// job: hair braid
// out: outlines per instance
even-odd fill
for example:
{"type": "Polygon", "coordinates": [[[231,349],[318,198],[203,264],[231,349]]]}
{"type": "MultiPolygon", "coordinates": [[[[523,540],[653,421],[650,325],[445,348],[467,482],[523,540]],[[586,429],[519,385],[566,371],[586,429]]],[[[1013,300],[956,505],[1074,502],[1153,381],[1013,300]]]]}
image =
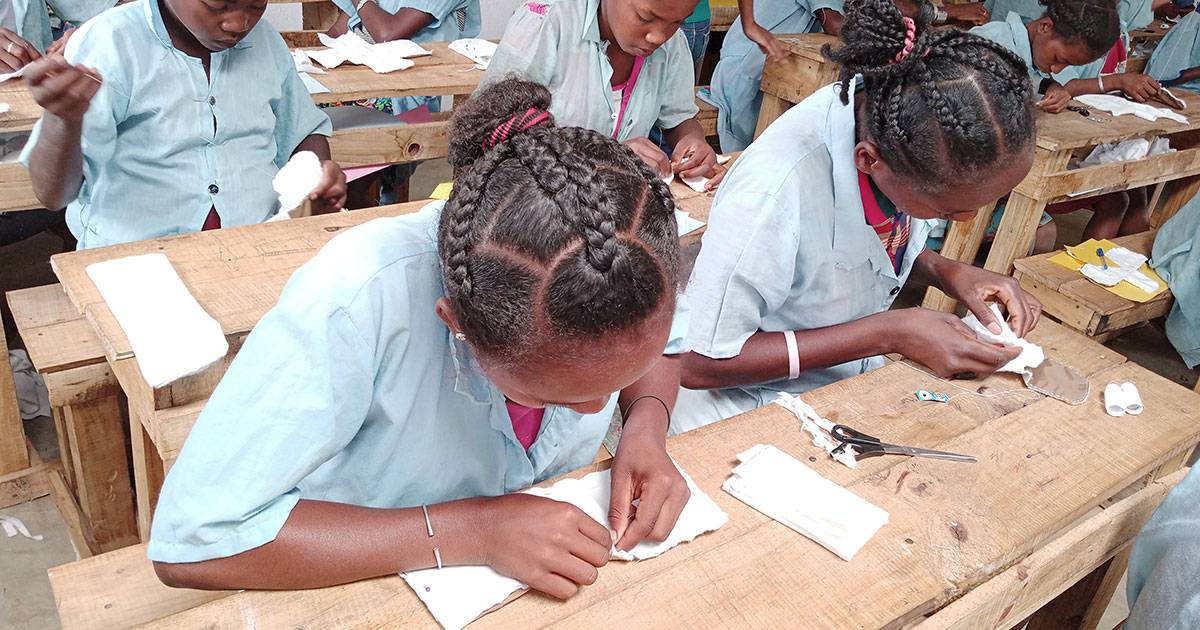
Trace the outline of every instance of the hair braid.
{"type": "Polygon", "coordinates": [[[1049,17],[1054,24],[1054,31],[1067,40],[1082,42],[1093,56],[1093,60],[1107,52],[1115,43],[1121,32],[1121,22],[1116,2],[1112,0],[1040,0],[1040,4],[1046,7],[1045,15],[1049,17]]]}

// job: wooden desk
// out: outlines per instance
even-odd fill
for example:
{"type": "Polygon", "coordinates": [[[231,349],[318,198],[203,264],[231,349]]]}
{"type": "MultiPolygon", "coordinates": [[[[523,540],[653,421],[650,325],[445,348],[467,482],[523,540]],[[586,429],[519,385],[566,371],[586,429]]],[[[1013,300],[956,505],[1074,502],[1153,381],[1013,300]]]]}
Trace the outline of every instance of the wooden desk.
{"type": "Polygon", "coordinates": [[[736,5],[732,6],[719,6],[713,5],[710,9],[711,16],[710,19],[710,32],[727,32],[730,28],[732,24],[739,16],[739,9],[736,5]]]}
{"type": "Polygon", "coordinates": [[[1132,30],[1129,34],[1132,45],[1135,46],[1140,43],[1151,43],[1158,44],[1167,33],[1172,28],[1172,24],[1161,19],[1156,18],[1146,27],[1132,30]]]}
{"type": "Polygon", "coordinates": [[[783,63],[777,63],[768,59],[764,66],[761,88],[763,96],[755,135],[755,139],[773,122],[793,105],[802,101],[821,87],[837,80],[838,72],[837,66],[823,57],[820,51],[825,44],[836,45],[838,39],[825,33],[808,34],[778,35],[780,42],[791,53],[783,63]]]}
{"type": "Polygon", "coordinates": [[[42,109],[33,99],[25,84],[23,79],[12,79],[0,84],[0,103],[7,103],[11,109],[7,112],[0,115],[0,133],[11,133],[31,130],[42,113],[42,109]]]}
{"type": "MultiPolygon", "coordinates": [[[[415,211],[427,204],[428,200],[390,206],[187,235],[56,255],[50,261],[76,311],[83,314],[95,335],[106,364],[128,399],[139,529],[144,540],[163,477],[178,454],[195,419],[251,329],[276,302],[286,280],[338,232],[372,219],[415,211]],[[229,356],[203,372],[155,390],[143,378],[127,338],[86,273],[86,267],[94,262],[152,252],[165,254],[202,307],[219,322],[230,344],[229,356]]],[[[677,182],[672,187],[679,208],[706,223],[712,195],[697,193],[677,182]]],[[[697,248],[701,232],[694,232],[681,239],[682,248],[697,248]]]]}
{"type": "MultiPolygon", "coordinates": [[[[1010,628],[1062,593],[1036,620],[1044,627],[1094,627],[1117,581],[1103,578],[1123,573],[1122,552],[1179,474],[1175,473],[1200,437],[1200,396],[1125,361],[1120,355],[1048,321],[1033,332],[1049,353],[1088,374],[1093,385],[1090,399],[1078,408],[1028,393],[1013,375],[994,376],[976,384],[983,396],[970,395],[907,365],[897,363],[804,395],[822,415],[896,442],[975,454],[981,461],[972,465],[888,457],[865,460],[853,471],[833,462],[812,445],[789,412],[773,405],[669,440],[670,454],[731,517],[728,524],[656,559],[639,563],[613,562],[601,569],[599,581],[563,604],[537,594],[526,595],[477,621],[471,628],[522,628],[536,618],[540,626],[596,627],[829,627],[1010,628]],[[844,562],[813,542],[744,505],[719,489],[739,452],[757,443],[771,443],[889,512],[890,521],[851,562],[844,562]],[[1103,414],[1100,398],[1104,382],[1130,379],[1151,403],[1136,423],[1103,414]],[[917,402],[912,394],[919,388],[956,393],[949,404],[917,402]]],[[[433,620],[401,578],[390,577],[305,592],[209,592],[169,589],[158,583],[140,546],[52,569],[49,574],[65,629],[121,627],[150,621],[163,628],[318,627],[433,627],[433,620]]]]}

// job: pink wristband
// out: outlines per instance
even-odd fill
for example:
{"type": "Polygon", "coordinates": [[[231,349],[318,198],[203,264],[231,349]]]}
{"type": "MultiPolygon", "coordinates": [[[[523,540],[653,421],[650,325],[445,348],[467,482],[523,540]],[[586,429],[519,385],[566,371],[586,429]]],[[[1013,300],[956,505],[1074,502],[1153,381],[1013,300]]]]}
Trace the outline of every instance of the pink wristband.
{"type": "Polygon", "coordinates": [[[789,364],[789,380],[793,380],[798,378],[800,374],[800,365],[798,348],[794,331],[788,330],[783,332],[787,344],[787,348],[789,364]]]}

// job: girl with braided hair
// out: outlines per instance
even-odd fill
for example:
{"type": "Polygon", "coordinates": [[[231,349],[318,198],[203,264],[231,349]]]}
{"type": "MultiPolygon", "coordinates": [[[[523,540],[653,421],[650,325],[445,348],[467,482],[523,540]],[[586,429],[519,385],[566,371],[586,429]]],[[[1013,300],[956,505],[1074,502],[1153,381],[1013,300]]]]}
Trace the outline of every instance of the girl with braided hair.
{"type": "Polygon", "coordinates": [[[847,0],[840,46],[823,52],[842,67],[841,82],[821,89],[780,117],[738,160],[716,196],[702,247],[686,291],[691,317],[682,375],[683,386],[671,426],[677,433],[772,402],[780,392],[800,393],[879,367],[884,353],[898,352],[943,376],[992,373],[1020,351],[983,343],[954,315],[919,308],[888,310],[911,273],[920,276],[962,302],[989,327],[1000,330],[987,302],[1003,302],[1012,330],[1023,337],[1039,320],[1041,305],[1011,278],[943,258],[924,247],[931,219],[969,220],[978,209],[1010,191],[1029,171],[1034,149],[1032,92],[1024,66],[1015,55],[995,43],[955,29],[929,29],[934,7],[924,1],[913,19],[905,16],[888,0],[847,0]]]}
{"type": "Polygon", "coordinates": [[[368,222],[334,238],[290,279],[277,305],[255,328],[196,423],[159,499],[148,554],[165,584],[198,588],[292,589],[325,586],[443,564],[486,565],[560,599],[595,580],[613,545],[625,550],[644,539],[665,540],[688,499],[687,486],[665,452],[665,437],[678,382],[678,358],[663,356],[672,332],[679,264],[673,202],[667,187],[629,150],[599,133],[555,125],[545,87],[511,79],[492,86],[456,110],[451,129],[451,162],[459,170],[449,202],[430,204],[418,213],[368,222]],[[592,462],[619,402],[625,424],[612,469],[612,509],[607,528],[569,504],[513,492],[592,462]]]}

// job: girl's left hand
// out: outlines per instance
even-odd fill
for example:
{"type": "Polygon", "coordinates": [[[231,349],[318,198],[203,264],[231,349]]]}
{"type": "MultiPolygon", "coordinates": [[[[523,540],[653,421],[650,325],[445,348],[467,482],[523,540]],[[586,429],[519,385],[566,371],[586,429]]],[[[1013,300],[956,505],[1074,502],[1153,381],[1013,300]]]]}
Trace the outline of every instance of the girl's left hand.
{"type": "Polygon", "coordinates": [[[779,63],[786,61],[789,55],[789,51],[782,46],[775,35],[763,28],[755,22],[747,23],[743,22],[743,32],[747,38],[757,44],[760,49],[772,62],[779,63]]]}
{"type": "Polygon", "coordinates": [[[324,160],[322,164],[322,178],[320,182],[309,194],[309,199],[322,205],[318,213],[339,211],[344,207],[347,197],[347,187],[345,174],[337,163],[331,160],[324,160]]]}
{"type": "Polygon", "coordinates": [[[1002,275],[968,264],[946,260],[939,274],[940,285],[947,294],[961,302],[987,327],[996,334],[1000,334],[1000,327],[989,307],[987,302],[1001,301],[1008,313],[1008,321],[1015,334],[1022,338],[1037,325],[1043,307],[1036,298],[1024,290],[1014,278],[1002,275]]]}
{"type": "Polygon", "coordinates": [[[662,407],[645,403],[633,407],[623,429],[621,440],[611,470],[611,494],[609,522],[618,549],[627,551],[644,539],[660,542],[668,538],[690,497],[690,491],[682,476],[666,452],[665,441],[668,420],[662,407]],[[631,504],[635,499],[640,501],[636,507],[631,504]]]}
{"type": "Polygon", "coordinates": [[[1053,84],[1047,89],[1042,98],[1037,103],[1037,107],[1049,113],[1058,113],[1063,111],[1067,106],[1072,98],[1070,93],[1064,86],[1057,84],[1053,84]]]}
{"type": "Polygon", "coordinates": [[[709,179],[706,189],[710,190],[715,189],[724,176],[726,170],[717,163],[716,153],[703,137],[694,138],[688,137],[679,142],[674,148],[673,153],[672,170],[683,177],[705,177],[709,179]]]}

